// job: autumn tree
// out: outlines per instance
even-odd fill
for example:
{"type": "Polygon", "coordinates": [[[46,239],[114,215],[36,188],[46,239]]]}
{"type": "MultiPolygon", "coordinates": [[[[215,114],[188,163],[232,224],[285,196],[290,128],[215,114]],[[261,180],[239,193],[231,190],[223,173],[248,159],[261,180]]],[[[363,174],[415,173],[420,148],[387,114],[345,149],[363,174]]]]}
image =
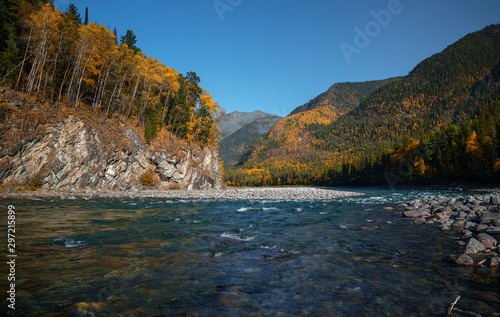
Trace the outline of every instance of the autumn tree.
{"type": "MultiPolygon", "coordinates": [[[[174,136],[205,144],[215,144],[217,137],[217,129],[215,123],[220,107],[212,101],[212,97],[199,86],[200,78],[193,72],[187,73],[185,77],[156,59],[145,55],[135,46],[136,38],[130,29],[121,40],[121,45],[117,45],[116,28],[114,33],[102,25],[91,23],[81,24],[76,6],[70,5],[66,12],[62,13],[52,5],[22,1],[22,16],[19,20],[23,31],[21,36],[8,38],[1,53],[3,74],[8,67],[16,79],[14,89],[20,89],[43,102],[48,95],[50,101],[58,101],[52,109],[57,113],[62,101],[68,107],[89,109],[101,118],[101,123],[115,113],[119,113],[143,126],[146,142],[151,142],[162,128],[166,129],[174,136]],[[6,51],[14,52],[12,58],[17,58],[18,66],[8,65],[5,61],[6,51]]],[[[0,13],[6,16],[5,6],[0,13]]],[[[11,0],[0,0],[4,4],[11,0]]]]}

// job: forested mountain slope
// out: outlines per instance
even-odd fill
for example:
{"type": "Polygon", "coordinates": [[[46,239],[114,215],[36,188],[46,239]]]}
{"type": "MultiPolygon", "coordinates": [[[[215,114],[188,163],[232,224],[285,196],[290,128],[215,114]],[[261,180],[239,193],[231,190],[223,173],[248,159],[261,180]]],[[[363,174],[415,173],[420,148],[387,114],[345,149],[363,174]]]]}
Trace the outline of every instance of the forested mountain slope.
{"type": "Polygon", "coordinates": [[[423,181],[444,177],[438,169],[445,167],[447,179],[459,178],[467,175],[480,179],[487,175],[494,175],[499,151],[498,86],[498,65],[500,61],[500,25],[492,25],[480,31],[470,34],[419,64],[407,75],[384,85],[364,98],[357,107],[344,114],[318,105],[312,111],[300,112],[287,118],[291,122],[297,121],[294,116],[303,114],[306,130],[300,130],[291,125],[277,125],[267,136],[254,143],[242,160],[240,168],[228,173],[231,182],[238,184],[288,184],[311,183],[341,184],[352,183],[386,183],[388,173],[401,176],[399,182],[419,179],[423,181]],[[403,177],[395,170],[402,159],[412,166],[403,177]],[[413,153],[420,148],[424,151],[439,148],[441,155],[425,152],[417,158],[413,153]],[[462,163],[466,158],[473,160],[472,164],[462,163]],[[451,139],[443,140],[442,133],[447,134],[451,139]],[[465,171],[460,173],[458,167],[465,167],[465,171]],[[422,146],[425,141],[433,145],[422,146]],[[471,169],[477,173],[470,175],[471,169]]]}
{"type": "MultiPolygon", "coordinates": [[[[120,187],[123,183],[136,181],[143,174],[167,187],[203,188],[220,187],[220,170],[218,166],[216,143],[219,137],[217,122],[220,111],[219,105],[212,100],[212,96],[200,86],[200,78],[193,71],[184,75],[141,52],[131,29],[121,38],[102,25],[82,22],[76,7],[72,4],[64,14],[46,1],[2,1],[0,28],[0,124],[0,184],[21,185],[35,178],[38,186],[50,187],[73,186],[120,187]],[[23,162],[27,149],[43,150],[44,159],[23,162]],[[82,150],[98,151],[83,158],[74,157],[75,143],[81,143],[82,150]],[[89,181],[75,183],[77,169],[91,168],[85,173],[89,181]],[[69,141],[55,147],[57,138],[69,141]],[[68,112],[74,119],[69,123],[68,112]],[[108,131],[114,131],[119,135],[111,135],[108,131]],[[91,161],[93,166],[84,166],[91,161]],[[60,128],[69,125],[68,130],[60,128]],[[182,165],[182,172],[176,169],[182,165]],[[136,145],[124,146],[131,142],[136,145]],[[45,146],[38,148],[36,144],[45,146]]],[[[41,153],[34,151],[32,157],[41,153]]]]}
{"type": "Polygon", "coordinates": [[[357,107],[361,101],[373,92],[386,84],[399,79],[400,78],[389,78],[391,79],[360,82],[353,82],[337,83],[333,85],[325,92],[314,98],[307,103],[294,109],[289,116],[302,112],[312,110],[323,105],[329,105],[334,107],[339,112],[343,114],[357,107]]]}

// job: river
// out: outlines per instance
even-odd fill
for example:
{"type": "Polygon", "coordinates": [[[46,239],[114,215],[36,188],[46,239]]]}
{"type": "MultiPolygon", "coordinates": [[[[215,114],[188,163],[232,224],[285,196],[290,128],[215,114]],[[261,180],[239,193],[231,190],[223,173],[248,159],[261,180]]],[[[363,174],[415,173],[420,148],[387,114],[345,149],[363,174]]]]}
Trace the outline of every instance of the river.
{"type": "MultiPolygon", "coordinates": [[[[463,195],[463,192],[429,191],[393,191],[365,189],[366,196],[325,201],[199,200],[195,201],[156,199],[117,199],[30,201],[20,200],[0,201],[0,209],[5,216],[9,204],[16,207],[16,310],[8,309],[6,300],[0,309],[4,315],[112,316],[444,316],[451,303],[460,295],[459,308],[488,316],[499,312],[500,300],[497,272],[488,268],[460,268],[442,261],[447,255],[457,251],[452,234],[428,225],[415,225],[395,212],[383,209],[411,199],[431,195],[463,195]]],[[[6,239],[2,240],[1,290],[9,290],[6,239]]]]}

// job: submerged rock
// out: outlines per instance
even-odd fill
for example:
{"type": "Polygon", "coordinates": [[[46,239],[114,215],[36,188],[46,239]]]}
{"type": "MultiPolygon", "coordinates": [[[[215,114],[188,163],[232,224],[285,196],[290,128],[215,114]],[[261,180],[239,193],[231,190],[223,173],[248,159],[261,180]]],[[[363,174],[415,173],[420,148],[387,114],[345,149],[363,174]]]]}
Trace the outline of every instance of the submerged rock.
{"type": "Polygon", "coordinates": [[[454,308],[450,316],[451,317],[482,317],[482,315],[478,314],[473,312],[463,311],[457,308],[454,308]]]}

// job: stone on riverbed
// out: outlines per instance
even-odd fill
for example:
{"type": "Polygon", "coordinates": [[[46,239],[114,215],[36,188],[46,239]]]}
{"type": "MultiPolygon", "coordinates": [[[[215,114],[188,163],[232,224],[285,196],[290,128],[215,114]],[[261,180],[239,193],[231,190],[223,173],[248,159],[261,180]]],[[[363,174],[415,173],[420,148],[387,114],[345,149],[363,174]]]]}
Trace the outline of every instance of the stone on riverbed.
{"type": "Polygon", "coordinates": [[[463,240],[471,238],[473,235],[473,233],[472,232],[468,230],[464,230],[462,233],[461,239],[465,239],[463,240]]]}
{"type": "Polygon", "coordinates": [[[469,266],[474,265],[473,256],[482,256],[492,264],[488,266],[500,266],[500,246],[500,194],[483,196],[479,195],[452,198],[454,197],[433,196],[409,201],[398,205],[406,209],[401,211],[404,216],[410,218],[418,218],[412,223],[437,223],[442,230],[450,230],[454,233],[460,234],[455,244],[465,253],[460,256],[456,255],[450,255],[447,260],[456,264],[469,266]]]}
{"type": "Polygon", "coordinates": [[[494,257],[490,259],[490,261],[489,266],[492,267],[498,267],[500,264],[500,257],[494,257]]]}
{"type": "Polygon", "coordinates": [[[430,215],[428,211],[424,209],[420,209],[416,210],[412,210],[403,212],[403,215],[408,218],[418,218],[428,216],[430,215]]]}
{"type": "Polygon", "coordinates": [[[436,213],[436,215],[437,219],[442,220],[450,219],[449,218],[449,214],[446,212],[438,212],[440,213],[436,213]]]}
{"type": "Polygon", "coordinates": [[[476,232],[481,233],[479,232],[484,232],[485,230],[489,228],[489,227],[490,226],[481,224],[476,227],[476,232]]]}
{"type": "Polygon", "coordinates": [[[493,205],[500,205],[500,196],[491,196],[490,199],[490,204],[493,205]]]}
{"type": "Polygon", "coordinates": [[[248,306],[251,302],[251,297],[249,294],[238,292],[222,292],[220,295],[220,300],[225,307],[232,308],[240,308],[248,306]]]}
{"type": "Polygon", "coordinates": [[[464,220],[459,220],[455,221],[452,225],[454,227],[465,227],[466,223],[464,220]]]}
{"type": "Polygon", "coordinates": [[[477,238],[477,240],[481,242],[484,245],[485,249],[490,249],[496,246],[497,246],[498,242],[494,238],[489,235],[485,233],[480,233],[477,238]]]}
{"type": "Polygon", "coordinates": [[[495,220],[500,219],[500,213],[494,212],[486,212],[482,214],[480,218],[482,224],[483,223],[487,224],[491,223],[492,220],[495,220]]]}
{"type": "Polygon", "coordinates": [[[500,227],[489,227],[485,230],[487,234],[491,235],[496,236],[500,235],[500,227]]]}
{"type": "Polygon", "coordinates": [[[465,254],[476,254],[480,252],[485,250],[485,247],[481,242],[474,238],[471,238],[468,242],[466,246],[465,254]]]}
{"type": "Polygon", "coordinates": [[[478,314],[473,312],[463,311],[457,308],[454,308],[452,312],[449,316],[452,317],[482,317],[482,315],[478,314]]]}
{"type": "Polygon", "coordinates": [[[456,260],[456,264],[463,266],[473,266],[474,264],[474,262],[472,258],[466,254],[461,254],[456,260]]]}

